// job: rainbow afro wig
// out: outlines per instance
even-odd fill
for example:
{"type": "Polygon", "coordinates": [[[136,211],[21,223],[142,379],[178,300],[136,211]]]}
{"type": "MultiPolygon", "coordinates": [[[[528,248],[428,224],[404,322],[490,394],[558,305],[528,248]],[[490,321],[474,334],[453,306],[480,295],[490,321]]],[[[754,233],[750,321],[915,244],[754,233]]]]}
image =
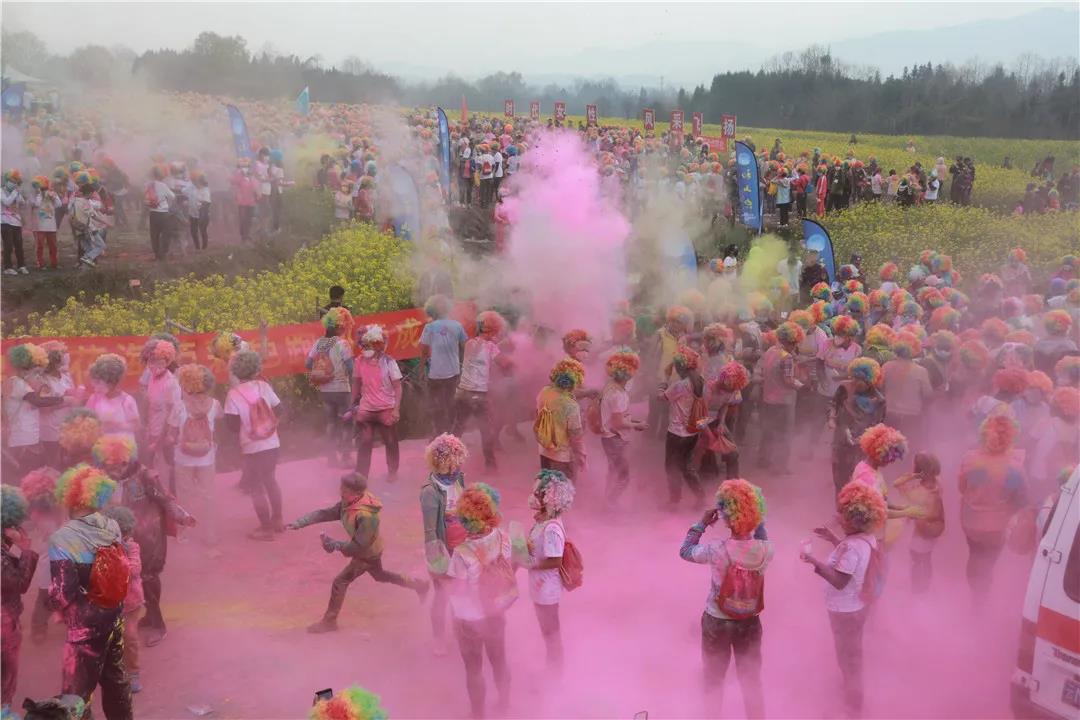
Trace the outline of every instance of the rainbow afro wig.
{"type": "Polygon", "coordinates": [[[86,408],[74,408],[65,418],[62,422],[59,431],[59,443],[62,449],[69,454],[80,455],[87,453],[103,432],[101,422],[93,411],[86,408]]]}
{"type": "Polygon", "coordinates": [[[882,371],[878,362],[872,358],[864,357],[853,359],[849,364],[847,370],[850,379],[856,381],[861,381],[871,388],[877,387],[881,384],[883,377],[882,371]]]}
{"type": "Polygon", "coordinates": [[[847,297],[846,306],[848,312],[853,315],[865,315],[868,310],[869,304],[868,298],[863,292],[854,292],[847,297]]]}
{"type": "Polygon", "coordinates": [[[828,322],[834,316],[835,312],[833,305],[829,302],[824,300],[818,300],[810,305],[809,312],[815,325],[822,325],[828,322]]]}
{"type": "Polygon", "coordinates": [[[368,348],[385,347],[386,343],[386,334],[382,326],[377,324],[374,324],[363,327],[358,333],[358,341],[361,346],[368,348]]]}
{"type": "Polygon", "coordinates": [[[886,262],[881,267],[879,271],[879,279],[884,282],[889,281],[895,281],[899,273],[899,269],[896,263],[890,262],[886,262]]]}
{"type": "Polygon", "coordinates": [[[176,373],[176,377],[182,391],[189,394],[202,394],[212,391],[216,382],[212,372],[208,367],[199,364],[191,363],[179,367],[176,373]]]}
{"type": "Polygon", "coordinates": [[[495,489],[484,483],[476,483],[467,487],[459,499],[456,511],[459,519],[468,534],[475,536],[485,535],[498,526],[500,522],[500,515],[499,511],[500,495],[495,489]]]}
{"type": "Polygon", "coordinates": [[[1054,336],[1062,336],[1067,334],[1071,328],[1072,324],[1072,319],[1067,311],[1058,309],[1046,313],[1043,317],[1043,325],[1048,334],[1054,336]]]}
{"type": "Polygon", "coordinates": [[[859,441],[860,448],[876,467],[882,467],[903,458],[907,451],[907,442],[905,436],[896,429],[884,424],[878,424],[869,428],[860,436],[859,441]]]}
{"type": "Polygon", "coordinates": [[[1060,359],[1054,366],[1055,376],[1058,380],[1059,384],[1066,384],[1072,386],[1076,386],[1080,385],[1080,356],[1076,355],[1069,355],[1060,359]]]}
{"type": "Polygon", "coordinates": [[[724,480],[719,486],[715,496],[717,508],[731,529],[732,535],[737,537],[751,534],[765,520],[766,508],[764,498],[760,488],[741,478],[724,480]]]}
{"type": "Polygon", "coordinates": [[[847,337],[852,338],[857,337],[861,331],[860,323],[850,316],[842,315],[833,319],[831,325],[832,332],[834,337],[847,337]]]}
{"type": "Polygon", "coordinates": [[[585,371],[584,366],[579,362],[571,358],[563,358],[554,365],[549,375],[549,378],[553,386],[563,390],[572,391],[581,386],[584,381],[585,371]]]}
{"type": "Polygon", "coordinates": [[[799,325],[790,321],[786,321],[779,326],[776,331],[777,338],[780,343],[789,345],[802,343],[805,339],[805,333],[799,325]]]}
{"type": "Polygon", "coordinates": [[[444,295],[440,294],[430,296],[424,305],[425,311],[430,318],[437,319],[444,318],[450,313],[452,306],[450,299],[444,295]]]}
{"type": "Polygon", "coordinates": [[[29,504],[22,490],[18,487],[8,484],[2,484],[0,488],[0,524],[4,529],[17,527],[25,521],[28,513],[29,504]]]}
{"type": "Polygon", "coordinates": [[[140,353],[140,358],[145,364],[155,360],[162,361],[167,365],[171,364],[176,360],[177,352],[176,347],[166,340],[160,339],[150,338],[146,343],[140,353]]]}
{"type": "Polygon", "coordinates": [[[129,464],[137,455],[137,447],[135,441],[124,435],[103,435],[92,445],[92,452],[95,463],[100,467],[114,467],[129,464]]]}
{"type": "Polygon", "coordinates": [[[544,510],[549,518],[557,517],[569,510],[573,502],[575,494],[575,489],[571,480],[561,471],[549,469],[543,469],[537,474],[532,494],[542,501],[544,510]]]}
{"type": "Polygon", "coordinates": [[[827,301],[831,299],[832,292],[830,286],[824,282],[820,282],[811,287],[810,295],[813,300],[820,301],[827,301]]]}
{"type": "Polygon", "coordinates": [[[951,352],[955,351],[960,341],[955,334],[947,330],[938,330],[932,334],[929,338],[930,345],[936,350],[945,350],[951,352]]]}
{"type": "Polygon", "coordinates": [[[1045,304],[1043,296],[1038,294],[1028,294],[1023,296],[1024,314],[1031,316],[1039,315],[1045,308],[1045,304]]]}
{"type": "Polygon", "coordinates": [[[348,309],[344,307],[339,306],[330,308],[323,316],[321,321],[325,329],[334,331],[338,335],[343,335],[347,336],[351,335],[351,330],[353,323],[353,319],[352,315],[348,309]]]}
{"type": "Polygon", "coordinates": [[[810,312],[806,310],[798,309],[800,310],[793,310],[789,315],[788,320],[797,324],[805,331],[809,331],[814,324],[813,318],[810,312]]]}
{"type": "Polygon", "coordinates": [[[922,349],[920,340],[912,334],[907,332],[899,332],[892,344],[891,349],[898,358],[909,360],[919,357],[922,353],[922,349]]]}
{"type": "Polygon", "coordinates": [[[1017,367],[1007,367],[995,372],[992,379],[993,388],[997,392],[1004,392],[1013,395],[1017,395],[1025,391],[1027,387],[1027,372],[1021,368],[1017,367]]]}
{"type": "Polygon", "coordinates": [[[605,364],[605,370],[608,376],[614,380],[621,382],[628,380],[636,374],[640,366],[640,360],[638,354],[626,348],[621,348],[609,356],[605,364]]]}
{"type": "Polygon", "coordinates": [[[884,525],[888,512],[885,499],[877,489],[859,481],[851,481],[842,488],[837,497],[837,509],[842,525],[846,533],[872,533],[884,525]]]}
{"type": "Polygon", "coordinates": [[[259,373],[261,369],[262,360],[258,353],[251,350],[242,350],[235,353],[232,357],[229,363],[230,371],[239,381],[246,381],[254,379],[259,373]]]}
{"type": "Polygon", "coordinates": [[[47,466],[28,472],[21,480],[19,485],[28,502],[34,505],[50,506],[54,500],[55,489],[59,474],[57,470],[47,466]]]}
{"type": "Polygon", "coordinates": [[[980,327],[980,335],[984,342],[993,345],[998,345],[1004,342],[1005,338],[1009,331],[1009,327],[1001,318],[992,317],[983,321],[980,327]]]}
{"type": "Polygon", "coordinates": [[[118,385],[126,372],[126,362],[121,356],[111,353],[105,353],[97,357],[88,370],[90,377],[111,387],[118,385]]]}
{"type": "Polygon", "coordinates": [[[948,303],[960,311],[967,306],[969,302],[967,295],[961,291],[951,287],[946,287],[941,289],[941,293],[948,303]]]}
{"type": "Polygon", "coordinates": [[[612,341],[617,344],[623,344],[633,342],[636,337],[636,324],[634,318],[629,316],[624,315],[614,319],[611,324],[611,329],[612,341]]]}
{"type": "Polygon", "coordinates": [[[1027,262],[1027,253],[1023,248],[1017,247],[1011,249],[1008,254],[1009,261],[1016,264],[1025,263],[1027,262]]]}
{"type": "Polygon", "coordinates": [[[1061,418],[1074,423],[1080,418],[1080,389],[1073,387],[1061,387],[1054,391],[1050,401],[1050,405],[1052,413],[1061,418]]]}
{"type": "Polygon", "coordinates": [[[354,686],[336,693],[330,700],[320,700],[313,707],[309,713],[309,720],[387,720],[388,715],[381,705],[381,701],[379,697],[358,686],[354,686]]]}
{"type": "Polygon", "coordinates": [[[863,284],[859,280],[853,279],[843,282],[843,291],[848,294],[859,292],[859,293],[863,292],[864,288],[863,284]]]}
{"type": "Polygon", "coordinates": [[[972,372],[981,372],[989,364],[990,356],[989,351],[981,341],[977,340],[968,340],[961,343],[959,351],[960,360],[963,366],[968,370],[972,372]]]}
{"type": "Polygon", "coordinates": [[[904,317],[919,320],[923,315],[923,309],[915,300],[906,300],[898,307],[897,314],[898,314],[904,317]]]}
{"type": "Polygon", "coordinates": [[[1049,397],[1053,391],[1053,382],[1051,378],[1041,371],[1035,370],[1027,373],[1027,389],[1034,389],[1039,391],[1045,397],[1049,397]]]}
{"type": "Polygon", "coordinates": [[[876,289],[870,292],[867,297],[868,304],[872,309],[882,311],[888,310],[889,304],[889,295],[884,290],[876,289]]]}
{"type": "Polygon", "coordinates": [[[702,332],[702,338],[706,347],[717,349],[725,347],[729,337],[729,331],[727,327],[720,323],[711,323],[704,328],[702,332]]]}
{"type": "Polygon", "coordinates": [[[688,307],[681,305],[674,305],[668,309],[665,316],[667,323],[677,326],[685,330],[690,330],[694,324],[694,314],[688,307]]]}
{"type": "Polygon", "coordinates": [[[961,318],[960,312],[951,306],[942,306],[934,309],[931,313],[928,324],[931,332],[942,330],[958,330],[961,318]]]}
{"type": "Polygon", "coordinates": [[[499,337],[504,333],[507,327],[507,321],[500,313],[494,310],[487,310],[478,314],[477,319],[477,334],[485,334],[494,337],[499,337]]]}
{"type": "Polygon", "coordinates": [[[1003,413],[995,413],[986,418],[979,427],[979,439],[981,448],[986,452],[992,455],[1001,455],[1011,449],[1019,432],[1019,425],[1010,415],[1003,413]]]}
{"type": "Polygon", "coordinates": [[[426,446],[424,456],[430,470],[439,475],[449,475],[457,472],[462,467],[468,456],[467,448],[457,436],[447,433],[443,433],[435,438],[426,446]]]}
{"type": "Polygon", "coordinates": [[[210,344],[210,350],[212,355],[221,360],[228,361],[235,352],[240,349],[243,341],[239,335],[231,332],[222,332],[214,337],[210,344]]]}
{"type": "Polygon", "coordinates": [[[8,359],[12,366],[21,371],[26,371],[36,367],[43,368],[48,365],[48,355],[47,351],[38,345],[30,343],[23,343],[10,348],[8,352],[8,359]]]}
{"type": "Polygon", "coordinates": [[[731,361],[723,366],[720,370],[715,381],[715,385],[721,389],[728,392],[735,392],[743,389],[748,386],[750,378],[747,370],[744,365],[736,361],[731,361]]]}
{"type": "Polygon", "coordinates": [[[700,357],[698,353],[689,346],[680,344],[677,348],[672,358],[672,364],[677,368],[681,368],[685,370],[695,370],[699,367],[700,357]]]}
{"type": "Polygon", "coordinates": [[[866,335],[865,340],[867,345],[872,347],[884,349],[890,348],[895,338],[896,334],[894,330],[888,325],[882,323],[878,323],[870,327],[866,335]]]}
{"type": "Polygon", "coordinates": [[[1006,335],[1005,342],[1008,343],[1020,344],[1026,346],[1033,347],[1036,342],[1036,337],[1030,331],[1023,329],[1013,329],[1006,335]]]}
{"type": "Polygon", "coordinates": [[[102,471],[87,464],[81,463],[63,472],[58,479],[55,492],[56,499],[64,508],[71,510],[83,508],[87,509],[98,510],[105,506],[116,489],[117,484],[102,471]]]}

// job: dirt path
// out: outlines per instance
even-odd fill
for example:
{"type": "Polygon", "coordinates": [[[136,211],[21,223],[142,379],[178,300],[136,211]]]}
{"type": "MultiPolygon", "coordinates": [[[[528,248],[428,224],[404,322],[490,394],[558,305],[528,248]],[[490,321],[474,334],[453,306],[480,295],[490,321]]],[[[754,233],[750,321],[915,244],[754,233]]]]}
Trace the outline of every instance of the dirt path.
{"type": "MultiPolygon", "coordinates": [[[[171,632],[160,646],[142,651],[144,692],[137,697],[137,718],[148,720],[192,717],[188,705],[210,705],[219,718],[296,718],[304,716],[316,689],[360,684],[381,695],[391,717],[456,718],[468,713],[461,662],[454,647],[448,657],[437,658],[431,653],[428,614],[412,592],[362,578],[352,585],[336,635],[311,636],[304,628],[322,615],[332,579],[344,564],[340,555],[328,556],[318,546],[320,528],[340,539],[342,528],[330,525],[290,533],[271,545],[244,539],[255,520],[247,498],[235,490],[236,474],[218,477],[225,545],[223,558],[210,561],[196,538],[172,545],[164,582],[164,611],[171,632]]],[[[545,675],[542,646],[521,570],[518,581],[524,595],[509,612],[507,643],[513,677],[513,717],[629,718],[644,709],[653,717],[742,717],[742,704],[733,667],[724,694],[703,695],[699,659],[699,621],[708,585],[708,570],[680,561],[677,552],[686,528],[701,516],[696,508],[665,515],[652,500],[663,485],[661,445],[636,442],[632,467],[637,488],[619,512],[603,509],[597,499],[605,465],[598,443],[590,437],[592,467],[567,522],[568,534],[581,547],[586,565],[585,587],[564,597],[561,610],[567,660],[562,680],[545,675]]],[[[1013,666],[1028,559],[1006,554],[998,565],[992,602],[974,613],[962,572],[966,551],[959,527],[953,462],[943,474],[950,525],[936,553],[932,594],[917,599],[909,590],[906,539],[892,552],[889,585],[866,630],[867,714],[883,718],[990,718],[1008,715],[1008,681],[1013,666]]],[[[777,549],[768,573],[763,648],[767,712],[770,717],[842,717],[839,678],[819,579],[797,559],[799,541],[830,512],[831,488],[824,447],[816,460],[802,462],[805,472],[786,478],[760,477],[750,466],[744,474],[764,487],[769,506],[767,527],[777,549]]],[[[383,451],[375,450],[372,488],[383,501],[384,566],[404,572],[424,571],[418,493],[424,476],[421,441],[405,443],[401,479],[392,487],[383,480],[383,451]]],[[[497,476],[483,477],[476,434],[466,435],[474,454],[466,478],[491,482],[503,492],[504,517],[530,524],[525,498],[537,465],[533,447],[508,443],[497,476]]],[[[278,470],[288,519],[335,501],[338,471],[314,459],[284,463],[278,470]]],[[[62,628],[54,625],[43,647],[25,640],[18,698],[51,694],[58,690],[62,628]]]]}

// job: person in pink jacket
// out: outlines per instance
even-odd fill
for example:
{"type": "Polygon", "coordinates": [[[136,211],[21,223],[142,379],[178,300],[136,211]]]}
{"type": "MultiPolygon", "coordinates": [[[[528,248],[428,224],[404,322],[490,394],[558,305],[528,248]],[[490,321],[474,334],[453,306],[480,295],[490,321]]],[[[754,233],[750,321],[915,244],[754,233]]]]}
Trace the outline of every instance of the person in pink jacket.
{"type": "Polygon", "coordinates": [[[251,175],[249,158],[242,158],[238,160],[237,169],[230,181],[233,189],[238,211],[240,233],[242,242],[248,242],[250,238],[251,228],[255,213],[259,188],[258,183],[251,175]]]}

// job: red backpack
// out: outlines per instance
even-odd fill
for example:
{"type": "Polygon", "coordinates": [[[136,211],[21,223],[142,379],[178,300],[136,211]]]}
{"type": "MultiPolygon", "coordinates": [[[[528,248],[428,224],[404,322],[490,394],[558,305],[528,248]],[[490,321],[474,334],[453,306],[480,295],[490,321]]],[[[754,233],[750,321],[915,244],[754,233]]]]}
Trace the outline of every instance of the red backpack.
{"type": "Polygon", "coordinates": [[[194,458],[201,458],[208,454],[213,448],[213,436],[208,415],[195,416],[189,415],[185,421],[180,433],[179,442],[179,449],[182,454],[194,458]]]}
{"type": "Polygon", "coordinates": [[[248,409],[249,425],[248,435],[255,441],[268,439],[276,432],[278,420],[273,410],[259,391],[255,400],[251,400],[241,391],[240,396],[247,402],[248,409]]]}
{"type": "Polygon", "coordinates": [[[603,427],[601,409],[601,403],[602,399],[598,398],[589,402],[586,407],[585,412],[585,422],[588,429],[593,433],[597,435],[602,435],[604,431],[603,427]]]}
{"type": "Polygon", "coordinates": [[[886,578],[885,557],[879,546],[875,543],[873,544],[864,538],[857,538],[869,546],[871,551],[860,592],[860,599],[867,605],[874,603],[883,593],[886,578]]]}
{"type": "Polygon", "coordinates": [[[121,544],[118,542],[98,549],[95,554],[90,574],[87,596],[90,602],[99,607],[106,609],[116,609],[122,604],[127,594],[130,580],[130,567],[127,555],[121,544]]]}
{"type": "Polygon", "coordinates": [[[575,590],[583,584],[584,569],[582,556],[578,548],[571,542],[565,539],[562,559],[559,569],[560,577],[563,588],[569,591],[575,590]]]}
{"type": "Polygon", "coordinates": [[[313,385],[319,386],[327,384],[333,381],[335,377],[335,369],[330,353],[337,339],[331,339],[323,338],[318,341],[311,370],[309,372],[309,378],[313,385]],[[331,340],[325,343],[324,340],[331,340]]]}
{"type": "Polygon", "coordinates": [[[156,209],[160,203],[160,199],[156,191],[156,182],[149,182],[144,189],[144,204],[146,208],[152,210],[156,209]]]}
{"type": "MultiPolygon", "coordinates": [[[[737,620],[745,620],[760,614],[764,607],[764,573],[759,569],[752,569],[739,564],[728,554],[728,565],[717,598],[717,607],[728,617],[737,620]]],[[[728,552],[725,545],[724,551],[728,552]]]]}

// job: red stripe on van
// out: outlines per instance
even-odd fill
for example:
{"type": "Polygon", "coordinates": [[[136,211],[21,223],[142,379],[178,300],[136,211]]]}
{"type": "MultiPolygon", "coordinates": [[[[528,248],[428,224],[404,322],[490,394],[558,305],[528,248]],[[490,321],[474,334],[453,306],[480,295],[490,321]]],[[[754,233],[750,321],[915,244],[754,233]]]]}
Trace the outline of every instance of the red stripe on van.
{"type": "Polygon", "coordinates": [[[1057,612],[1045,607],[1040,607],[1037,624],[1036,633],[1038,637],[1075,654],[1080,654],[1080,620],[1057,612]]]}

